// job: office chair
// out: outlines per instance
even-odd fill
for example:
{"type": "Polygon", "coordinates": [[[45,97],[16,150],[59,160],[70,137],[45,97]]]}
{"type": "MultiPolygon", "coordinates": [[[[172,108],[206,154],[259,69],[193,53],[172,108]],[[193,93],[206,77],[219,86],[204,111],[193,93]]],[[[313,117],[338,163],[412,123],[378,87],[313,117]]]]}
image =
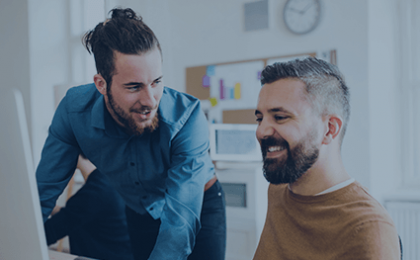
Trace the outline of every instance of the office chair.
{"type": "Polygon", "coordinates": [[[400,259],[403,260],[403,247],[400,235],[399,237],[399,241],[400,249],[400,259]]]}

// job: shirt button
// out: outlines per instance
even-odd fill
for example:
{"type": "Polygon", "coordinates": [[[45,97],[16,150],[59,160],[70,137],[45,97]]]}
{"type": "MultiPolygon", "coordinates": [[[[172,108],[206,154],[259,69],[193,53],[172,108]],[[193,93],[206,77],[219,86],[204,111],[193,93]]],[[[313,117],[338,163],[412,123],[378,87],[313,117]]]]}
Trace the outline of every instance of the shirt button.
{"type": "Polygon", "coordinates": [[[134,183],[137,185],[141,184],[137,181],[134,183]]]}
{"type": "Polygon", "coordinates": [[[132,166],[135,166],[135,163],[134,162],[130,162],[131,167],[132,166]]]}
{"type": "Polygon", "coordinates": [[[153,211],[154,208],[152,207],[148,210],[153,211]]]}

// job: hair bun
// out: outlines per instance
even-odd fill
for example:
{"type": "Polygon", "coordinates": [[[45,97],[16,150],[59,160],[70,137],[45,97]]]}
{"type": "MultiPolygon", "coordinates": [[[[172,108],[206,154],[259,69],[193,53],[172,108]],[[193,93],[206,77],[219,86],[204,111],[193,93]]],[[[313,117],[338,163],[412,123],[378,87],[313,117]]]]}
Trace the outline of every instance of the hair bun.
{"type": "Polygon", "coordinates": [[[110,11],[112,20],[113,19],[117,18],[128,19],[141,20],[141,17],[138,17],[134,11],[130,8],[123,9],[121,8],[115,8],[110,11]]]}

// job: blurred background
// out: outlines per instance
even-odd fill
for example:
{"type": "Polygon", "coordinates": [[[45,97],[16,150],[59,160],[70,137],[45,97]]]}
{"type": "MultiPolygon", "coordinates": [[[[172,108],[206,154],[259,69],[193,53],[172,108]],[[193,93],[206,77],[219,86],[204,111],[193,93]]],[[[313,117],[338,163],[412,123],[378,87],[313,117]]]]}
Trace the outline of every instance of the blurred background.
{"type": "MultiPolygon", "coordinates": [[[[68,87],[93,82],[93,76],[96,72],[93,58],[84,48],[81,41],[82,35],[108,16],[108,12],[116,6],[129,7],[138,13],[155,33],[162,47],[165,85],[180,91],[187,92],[187,68],[300,55],[314,53],[319,57],[334,61],[344,75],[351,92],[351,117],[342,150],[343,161],[349,174],[369,189],[370,193],[390,211],[407,250],[406,259],[420,259],[420,253],[417,247],[420,241],[420,109],[418,100],[420,84],[420,0],[320,0],[320,20],[309,33],[299,34],[288,28],[284,18],[287,0],[79,0],[0,0],[0,70],[1,88],[18,88],[23,92],[35,166],[40,160],[41,152],[57,102],[68,87]]],[[[7,153],[7,147],[0,147],[2,153],[7,153]]],[[[205,106],[215,106],[203,100],[205,106]]]]}

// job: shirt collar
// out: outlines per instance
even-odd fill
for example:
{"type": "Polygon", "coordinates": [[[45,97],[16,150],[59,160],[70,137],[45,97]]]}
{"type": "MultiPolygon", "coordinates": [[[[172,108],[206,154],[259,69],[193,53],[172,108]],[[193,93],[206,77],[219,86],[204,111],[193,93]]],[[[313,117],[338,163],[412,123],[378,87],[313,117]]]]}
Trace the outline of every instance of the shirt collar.
{"type": "Polygon", "coordinates": [[[91,116],[91,124],[92,126],[98,128],[106,130],[105,129],[105,110],[106,108],[103,95],[101,95],[96,101],[92,109],[91,116]]]}
{"type": "Polygon", "coordinates": [[[129,136],[122,127],[118,125],[107,110],[103,95],[101,95],[96,101],[92,108],[91,117],[91,125],[96,128],[104,130],[109,136],[117,138],[125,138],[129,136]]]}

